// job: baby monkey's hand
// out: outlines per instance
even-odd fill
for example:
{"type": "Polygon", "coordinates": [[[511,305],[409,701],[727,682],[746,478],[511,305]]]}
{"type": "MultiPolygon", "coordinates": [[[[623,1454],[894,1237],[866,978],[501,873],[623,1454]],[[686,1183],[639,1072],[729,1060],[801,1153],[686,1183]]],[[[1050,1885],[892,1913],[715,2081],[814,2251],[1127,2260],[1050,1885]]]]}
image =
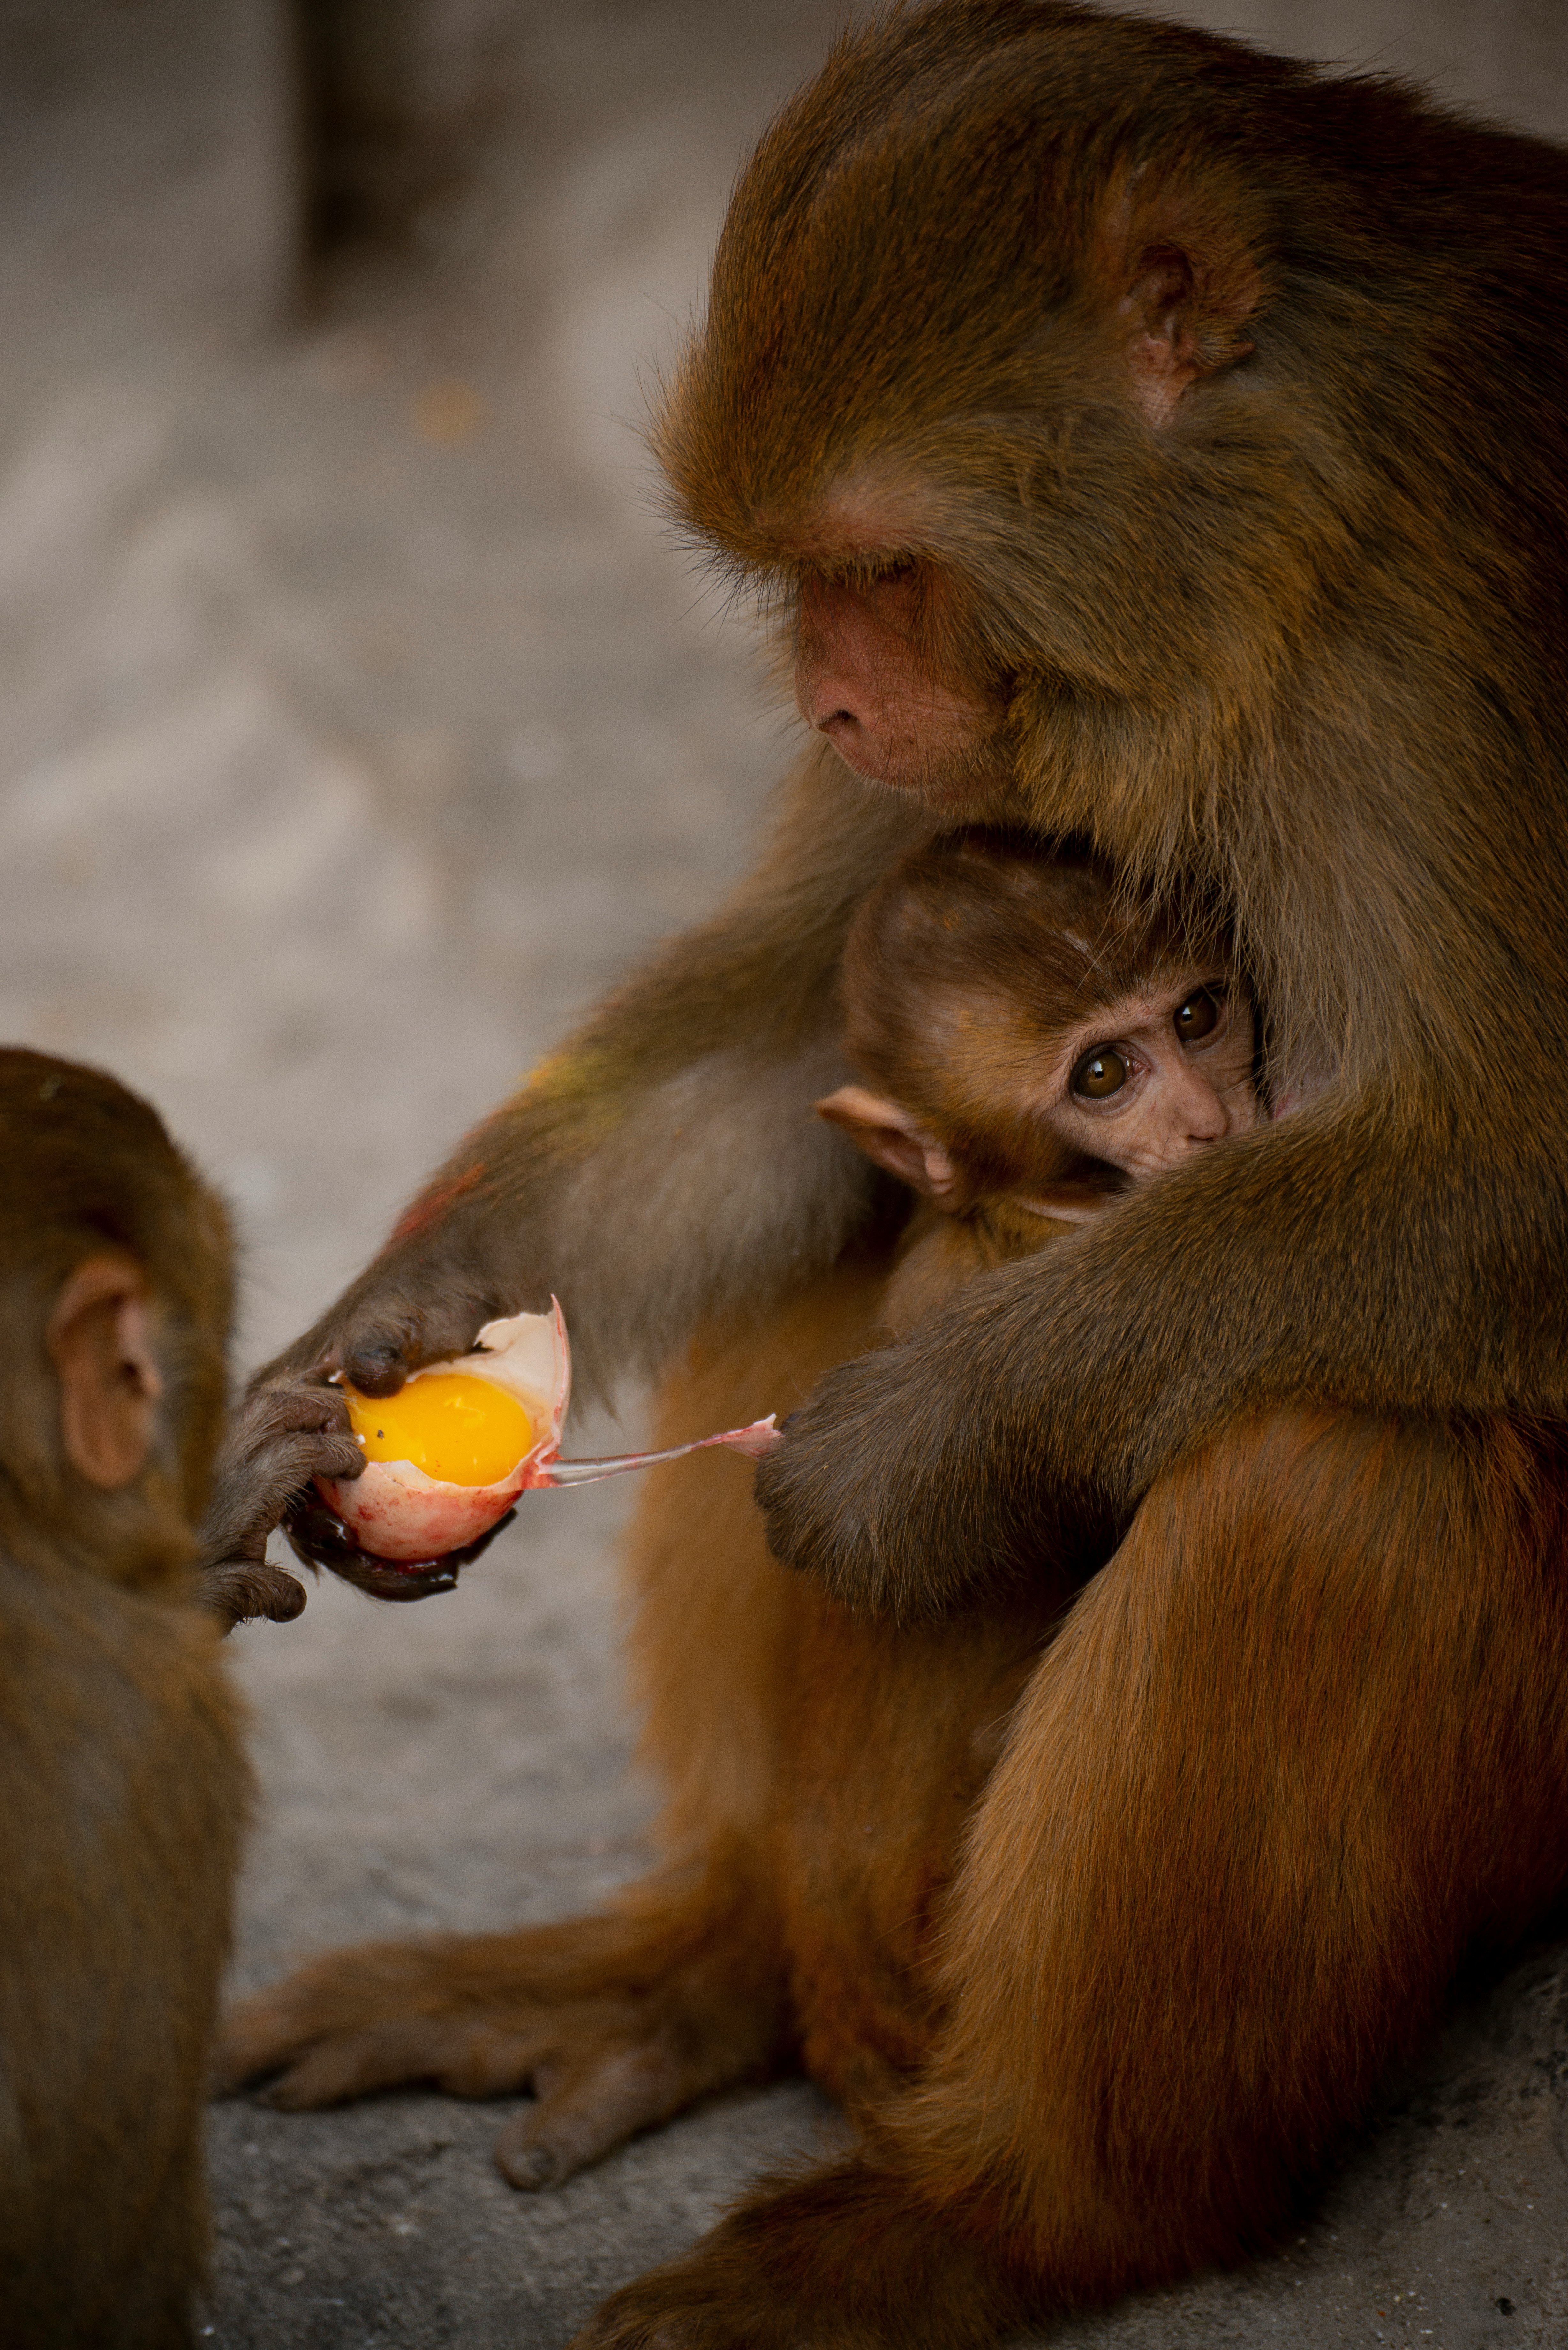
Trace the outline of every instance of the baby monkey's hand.
{"type": "Polygon", "coordinates": [[[239,1622],[260,1617],[281,1622],[296,1617],[306,1605],[306,1591],[296,1578],[266,1560],[266,1543],[293,1499],[318,1476],[337,1480],[356,1478],[363,1467],[364,1454],[348,1430],[347,1407],[340,1390],[327,1386],[301,1384],[261,1388],[236,1409],[218,1455],[211,1503],[200,1531],[199,1601],[219,1617],[225,1633],[239,1622]]]}

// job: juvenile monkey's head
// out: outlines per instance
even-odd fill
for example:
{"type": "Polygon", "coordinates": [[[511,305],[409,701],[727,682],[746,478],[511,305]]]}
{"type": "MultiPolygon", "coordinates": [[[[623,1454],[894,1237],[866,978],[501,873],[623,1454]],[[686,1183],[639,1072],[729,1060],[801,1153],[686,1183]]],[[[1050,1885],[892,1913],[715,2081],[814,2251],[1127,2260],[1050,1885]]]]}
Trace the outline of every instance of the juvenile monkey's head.
{"type": "Polygon", "coordinates": [[[224,1208],[175,1147],[153,1109],[104,1072],[18,1047],[0,1052],[0,1534],[14,1554],[46,1547],[113,1580],[134,1583],[162,1574],[203,1506],[225,1399],[225,1357],[233,1296],[231,1239],[224,1208]]]}
{"type": "Polygon", "coordinates": [[[1178,920],[1127,904],[1101,867],[1080,854],[1044,855],[1025,837],[970,827],[905,858],[867,899],[847,940],[842,979],[846,1055],[866,1083],[844,1087],[816,1107],[873,1159],[950,1213],[1004,1198],[1068,1222],[1086,1219],[1123,1189],[1147,1181],[1255,1122],[1253,1018],[1223,940],[1196,944],[1178,920]]]}

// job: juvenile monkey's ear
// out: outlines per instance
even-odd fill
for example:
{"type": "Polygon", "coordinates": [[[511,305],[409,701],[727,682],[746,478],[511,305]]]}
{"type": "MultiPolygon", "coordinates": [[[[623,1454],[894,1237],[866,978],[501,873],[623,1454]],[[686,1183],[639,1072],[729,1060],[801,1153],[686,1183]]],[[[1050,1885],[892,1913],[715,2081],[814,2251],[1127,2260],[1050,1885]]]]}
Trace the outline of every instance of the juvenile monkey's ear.
{"type": "Polygon", "coordinates": [[[914,1118],[899,1105],[856,1085],[847,1085],[815,1103],[815,1114],[842,1128],[866,1155],[899,1180],[951,1211],[964,1204],[964,1188],[947,1151],[925,1134],[914,1118]]]}
{"type": "Polygon", "coordinates": [[[1263,279],[1257,257],[1258,235],[1243,196],[1136,184],[1112,205],[1101,249],[1103,267],[1116,295],[1116,313],[1125,331],[1126,363],[1135,398],[1150,423],[1159,429],[1170,422],[1188,387],[1246,358],[1255,347],[1242,330],[1262,300],[1263,279]]]}
{"type": "Polygon", "coordinates": [[[47,1326],[45,1341],[59,1378],[62,1444],[67,1459],[89,1482],[106,1491],[130,1484],[144,1466],[152,1440],[155,1408],[163,1385],[149,1345],[146,1284],[140,1269],[127,1259],[105,1255],[80,1263],[64,1284],[47,1326]]]}

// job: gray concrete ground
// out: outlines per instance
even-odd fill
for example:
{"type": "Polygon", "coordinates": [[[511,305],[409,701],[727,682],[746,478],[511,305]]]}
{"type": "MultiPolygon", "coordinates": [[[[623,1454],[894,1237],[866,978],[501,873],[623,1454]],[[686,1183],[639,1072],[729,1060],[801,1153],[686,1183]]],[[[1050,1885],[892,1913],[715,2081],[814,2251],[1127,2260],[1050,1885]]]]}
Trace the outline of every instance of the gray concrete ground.
{"type": "MultiPolygon", "coordinates": [[[[3,0],[0,52],[0,1033],[104,1061],[149,1092],[237,1201],[248,1244],[247,1363],[291,1333],[355,1267],[424,1170],[638,946],[701,910],[741,865],[788,734],[741,626],[722,624],[640,503],[637,362],[656,364],[691,301],[746,135],[820,47],[831,11],[808,0],[578,0],[570,11],[521,7],[506,134],[412,260],[345,272],[312,322],[284,313],[289,170],[277,28],[262,0],[3,0]]],[[[400,1611],[326,1586],[296,1626],[237,1637],[265,1800],[242,1898],[241,1982],[348,1937],[565,1915],[635,1871],[649,1793],[628,1780],[611,1557],[623,1496],[613,1488],[539,1497],[454,1596],[400,1611]]],[[[491,2169],[486,2148],[506,2110],[414,2095],[305,2119],[236,2102],[213,2116],[220,2235],[209,2338],[229,2347],[564,2344],[606,2289],[691,2239],[739,2182],[836,2126],[813,2091],[794,2084],[716,2103],[545,2199],[515,2197],[491,2169]]],[[[1549,1945],[1474,2001],[1277,2258],[1064,2329],[1056,2341],[1124,2350],[1184,2343],[1568,2345],[1568,1967],[1549,1945]]],[[[1568,17],[1560,8],[1300,7],[1253,27],[1426,70],[1548,128],[1563,120],[1568,17]]]]}

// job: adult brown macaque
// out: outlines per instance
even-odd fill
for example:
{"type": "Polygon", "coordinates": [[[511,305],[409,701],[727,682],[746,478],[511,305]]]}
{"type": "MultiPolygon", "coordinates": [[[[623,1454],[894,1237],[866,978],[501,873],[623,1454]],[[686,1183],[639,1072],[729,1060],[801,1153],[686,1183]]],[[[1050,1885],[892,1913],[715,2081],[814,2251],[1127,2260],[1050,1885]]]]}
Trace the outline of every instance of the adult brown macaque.
{"type": "Polygon", "coordinates": [[[250,1557],[294,1487],[343,1451],[337,1399],[281,1389],[242,1416],[213,1472],[223,1426],[232,1276],[227,1217],[148,1107],[102,1073],[23,1049],[0,1049],[0,2332],[22,2350],[158,2350],[192,2341],[191,2297],[204,2271],[208,2230],[202,2124],[233,1877],[249,1789],[237,1708],[216,1654],[219,1628],[266,1606],[269,1584],[245,1585],[250,1557]]]}
{"type": "MultiPolygon", "coordinates": [[[[801,707],[819,733],[768,859],[722,914],[659,954],[443,1169],[383,1253],[287,1359],[380,1390],[554,1287],[599,1377],[663,1358],[704,1315],[790,1314],[875,1213],[864,1163],[806,1110],[835,1069],[834,984],[846,925],[895,853],[960,820],[1082,840],[1155,905],[1179,886],[1227,928],[1268,1012],[1266,1089],[1297,1111],[1207,1149],[1064,1242],[982,1274],[944,1311],[821,1379],[756,1481],[777,1553],[877,1639],[960,1659],[984,1624],[1049,1604],[1089,1526],[1122,1535],[1023,1680],[946,1893],[933,2027],[866,2099],[862,2151],[748,2200],[686,2260],[620,2294],[587,2338],[596,2345],[978,2345],[1020,2319],[1232,2257],[1278,2226],[1393,2064],[1426,2033],[1465,1950],[1515,1934],[1568,1880],[1568,1604],[1558,1451],[1567,1357],[1568,1138],[1550,1085],[1568,1028],[1568,697],[1563,672],[1568,428],[1559,343],[1568,254],[1568,160],[1378,78],[1345,79],[1189,31],[1031,0],[937,0],[852,34],[763,137],[722,232],[708,317],[673,382],[657,435],[677,512],[794,630],[801,707]]],[[[325,1966],[251,2023],[245,2062],[302,2061],[299,2099],[423,2073],[445,2033],[455,2086],[504,2085],[504,2035],[535,1996],[525,1938],[325,1966]]],[[[775,1599],[671,1553],[646,1603],[701,1650],[685,1752],[770,1752],[769,1681],[745,1647],[775,1599]]],[[[699,1963],[670,1889],[602,1961],[629,2080],[639,1997],[667,2017],[699,1963]]],[[[871,1986],[882,1957],[842,1877],[830,1909],[871,1986]]],[[[724,1850],[731,1795],[693,1771],[680,1799],[724,1850]]],[[[556,1930],[588,1999],[597,1928],[556,1930]]],[[[861,2030],[843,1968],[830,2021],[844,2045],[861,2030]]],[[[941,1709],[903,1729],[902,1752],[945,1739],[941,1709]]]]}

